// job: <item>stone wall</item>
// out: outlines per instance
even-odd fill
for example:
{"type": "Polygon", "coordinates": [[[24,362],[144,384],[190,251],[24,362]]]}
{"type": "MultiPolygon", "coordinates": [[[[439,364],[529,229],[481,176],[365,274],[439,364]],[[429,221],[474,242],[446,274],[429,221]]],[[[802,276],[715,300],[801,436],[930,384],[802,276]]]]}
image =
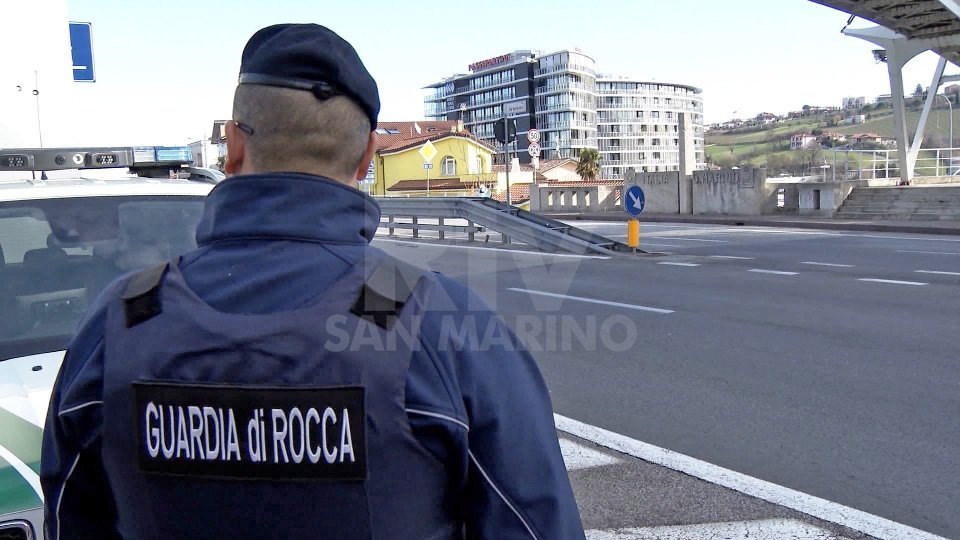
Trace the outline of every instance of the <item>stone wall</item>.
{"type": "Polygon", "coordinates": [[[666,172],[656,172],[638,173],[629,168],[624,178],[624,190],[633,185],[638,185],[643,189],[645,197],[645,213],[653,213],[678,214],[680,209],[679,202],[680,171],[666,172]]]}
{"type": "Polygon", "coordinates": [[[768,214],[776,211],[776,185],[766,183],[766,169],[743,168],[717,171],[694,171],[693,176],[693,210],[695,214],[752,215],[768,214]]]}

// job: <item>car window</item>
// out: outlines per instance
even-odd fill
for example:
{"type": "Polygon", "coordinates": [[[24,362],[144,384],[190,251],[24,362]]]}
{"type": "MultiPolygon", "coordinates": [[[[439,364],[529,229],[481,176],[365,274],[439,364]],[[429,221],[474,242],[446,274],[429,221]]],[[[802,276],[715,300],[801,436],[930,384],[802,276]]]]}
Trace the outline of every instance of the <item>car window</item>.
{"type": "Polygon", "coordinates": [[[0,203],[0,359],[63,349],[89,306],[106,285],[122,274],[173,258],[196,247],[195,230],[202,213],[202,197],[99,197],[38,200],[0,203]]]}

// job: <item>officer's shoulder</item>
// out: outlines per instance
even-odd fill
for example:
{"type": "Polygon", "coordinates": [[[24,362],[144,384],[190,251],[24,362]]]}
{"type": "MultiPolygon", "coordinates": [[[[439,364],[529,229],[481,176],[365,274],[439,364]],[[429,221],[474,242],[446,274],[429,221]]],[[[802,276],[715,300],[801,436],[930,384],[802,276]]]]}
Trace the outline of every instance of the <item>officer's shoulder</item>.
{"type": "Polygon", "coordinates": [[[491,309],[478,293],[458,280],[437,272],[431,272],[425,277],[433,283],[433,289],[430,294],[427,307],[434,311],[448,311],[482,313],[492,313],[491,309]]]}

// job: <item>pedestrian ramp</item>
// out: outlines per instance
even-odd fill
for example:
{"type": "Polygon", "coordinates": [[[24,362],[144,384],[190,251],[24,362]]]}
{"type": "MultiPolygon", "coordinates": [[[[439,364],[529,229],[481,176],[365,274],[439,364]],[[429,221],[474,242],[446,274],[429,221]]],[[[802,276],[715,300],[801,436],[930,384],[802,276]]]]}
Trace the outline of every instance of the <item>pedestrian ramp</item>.
{"type": "Polygon", "coordinates": [[[450,197],[382,197],[377,199],[381,209],[381,227],[389,230],[398,229],[412,229],[415,237],[420,230],[437,231],[442,240],[444,232],[459,232],[468,234],[471,239],[476,232],[493,231],[501,234],[505,243],[515,241],[524,243],[540,251],[552,253],[567,253],[583,255],[609,255],[635,252],[625,244],[538,214],[488,198],[450,197]],[[444,222],[448,219],[466,220],[467,225],[449,225],[444,222]],[[424,218],[437,221],[437,223],[421,223],[424,218]]]}

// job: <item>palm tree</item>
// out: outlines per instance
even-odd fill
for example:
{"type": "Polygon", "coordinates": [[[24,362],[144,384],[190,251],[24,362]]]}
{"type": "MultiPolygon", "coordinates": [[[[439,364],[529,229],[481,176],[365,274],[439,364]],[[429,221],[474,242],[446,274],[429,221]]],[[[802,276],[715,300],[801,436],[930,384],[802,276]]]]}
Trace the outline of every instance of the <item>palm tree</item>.
{"type": "Polygon", "coordinates": [[[591,181],[596,179],[600,172],[600,155],[597,149],[585,148],[580,151],[579,162],[576,169],[576,173],[581,176],[582,179],[591,181]]]}

